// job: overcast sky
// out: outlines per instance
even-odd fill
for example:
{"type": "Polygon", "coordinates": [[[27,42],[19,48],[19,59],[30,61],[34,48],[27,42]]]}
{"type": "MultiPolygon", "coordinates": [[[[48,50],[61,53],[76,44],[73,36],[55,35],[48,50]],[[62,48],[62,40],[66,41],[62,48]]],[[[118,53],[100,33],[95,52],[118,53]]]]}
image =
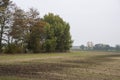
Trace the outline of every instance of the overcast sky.
{"type": "Polygon", "coordinates": [[[120,44],[120,0],[11,0],[15,3],[20,7],[25,10],[27,10],[32,7],[38,9],[39,13],[40,11],[40,16],[43,17],[43,15],[48,14],[46,13],[52,12],[52,13],[60,15],[64,20],[70,23],[71,28],[71,32],[72,38],[74,41],[73,45],[78,45],[78,46],[82,44],[87,45],[85,44],[89,41],[91,41],[95,44],[98,43],[102,43],[109,44],[113,46],[117,44],[120,44]]]}

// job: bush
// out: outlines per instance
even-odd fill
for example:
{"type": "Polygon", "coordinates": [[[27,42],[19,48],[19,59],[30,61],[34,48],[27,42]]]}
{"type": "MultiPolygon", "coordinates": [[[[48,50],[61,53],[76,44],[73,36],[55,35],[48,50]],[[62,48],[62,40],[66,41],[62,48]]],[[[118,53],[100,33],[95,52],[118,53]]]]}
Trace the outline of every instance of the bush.
{"type": "Polygon", "coordinates": [[[20,53],[24,52],[22,45],[19,44],[17,45],[14,43],[7,45],[4,50],[4,53],[20,53]]]}

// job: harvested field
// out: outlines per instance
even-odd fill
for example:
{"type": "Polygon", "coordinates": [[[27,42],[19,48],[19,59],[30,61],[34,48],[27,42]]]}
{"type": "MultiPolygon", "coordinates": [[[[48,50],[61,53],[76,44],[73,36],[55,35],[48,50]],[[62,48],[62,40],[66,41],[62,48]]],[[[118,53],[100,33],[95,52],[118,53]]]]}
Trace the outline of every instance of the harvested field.
{"type": "Polygon", "coordinates": [[[110,52],[72,52],[70,53],[59,53],[41,54],[23,54],[5,55],[1,55],[0,58],[0,80],[120,80],[120,53],[110,52]]]}

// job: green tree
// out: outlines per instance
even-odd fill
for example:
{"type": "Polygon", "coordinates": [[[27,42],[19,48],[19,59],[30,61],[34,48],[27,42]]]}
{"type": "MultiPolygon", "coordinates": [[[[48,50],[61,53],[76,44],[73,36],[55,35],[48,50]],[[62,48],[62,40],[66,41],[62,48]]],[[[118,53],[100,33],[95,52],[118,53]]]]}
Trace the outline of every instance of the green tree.
{"type": "Polygon", "coordinates": [[[55,52],[56,44],[56,37],[54,35],[54,31],[50,26],[49,24],[46,24],[45,28],[44,37],[44,41],[43,48],[44,52],[55,52]]]}
{"type": "Polygon", "coordinates": [[[49,14],[44,16],[43,20],[49,24],[51,29],[53,30],[54,34],[53,36],[56,38],[56,46],[55,50],[61,52],[69,50],[71,46],[72,42],[70,34],[69,30],[70,32],[70,27],[68,23],[67,23],[61,18],[57,15],[55,15],[51,13],[49,13],[49,14]]]}

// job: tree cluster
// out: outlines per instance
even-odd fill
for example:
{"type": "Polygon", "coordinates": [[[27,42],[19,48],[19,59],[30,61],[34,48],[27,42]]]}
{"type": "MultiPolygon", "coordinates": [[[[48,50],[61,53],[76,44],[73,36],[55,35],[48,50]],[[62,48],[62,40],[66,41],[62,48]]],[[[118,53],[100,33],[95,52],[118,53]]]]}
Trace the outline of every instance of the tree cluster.
{"type": "Polygon", "coordinates": [[[82,45],[80,46],[80,50],[92,50],[95,51],[93,50],[98,51],[120,51],[120,45],[115,45],[117,46],[113,47],[107,44],[103,44],[99,43],[101,44],[96,44],[92,47],[88,47],[84,45],[82,45]]]}
{"type": "Polygon", "coordinates": [[[30,52],[34,53],[45,52],[64,52],[69,50],[72,44],[72,42],[70,32],[70,25],[62,19],[59,15],[55,15],[52,13],[50,13],[46,15],[42,18],[40,18],[39,12],[35,9],[32,8],[28,10],[30,11],[25,11],[19,8],[14,4],[12,4],[12,2],[8,0],[2,0],[2,2],[0,2],[0,52],[9,53],[25,53],[30,52]]]}

